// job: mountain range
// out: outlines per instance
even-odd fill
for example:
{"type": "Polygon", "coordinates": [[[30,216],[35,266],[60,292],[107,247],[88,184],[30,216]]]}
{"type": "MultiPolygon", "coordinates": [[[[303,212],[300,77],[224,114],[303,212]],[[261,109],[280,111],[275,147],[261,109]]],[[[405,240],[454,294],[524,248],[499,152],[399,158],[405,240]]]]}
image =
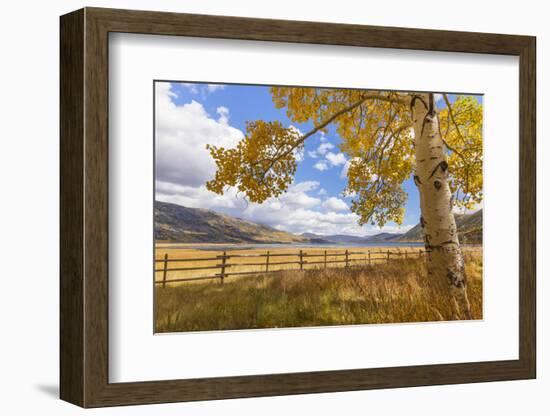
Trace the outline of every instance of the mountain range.
{"type": "Polygon", "coordinates": [[[396,242],[403,234],[397,233],[380,233],[370,236],[366,236],[362,237],[356,236],[339,234],[335,235],[320,235],[312,233],[304,233],[300,236],[308,238],[313,242],[317,241],[321,243],[348,244],[377,243],[396,242]]]}
{"type": "MultiPolygon", "coordinates": [[[[423,241],[420,223],[404,233],[382,233],[363,237],[339,234],[333,235],[322,235],[311,233],[305,233],[298,235],[278,230],[272,227],[223,214],[206,209],[185,207],[177,204],[155,201],[154,209],[155,223],[155,240],[188,243],[274,243],[345,244],[419,242],[423,241]]],[[[472,214],[454,214],[461,242],[472,243],[480,243],[482,238],[482,209],[472,214]]]]}
{"type": "MultiPolygon", "coordinates": [[[[460,242],[462,243],[479,244],[482,242],[483,226],[483,213],[482,209],[470,214],[454,214],[460,242]]],[[[397,241],[402,242],[414,242],[423,240],[422,229],[419,223],[405,233],[400,236],[397,241]]]]}
{"type": "Polygon", "coordinates": [[[177,204],[155,201],[154,208],[155,228],[154,232],[156,241],[169,241],[185,243],[307,243],[308,239],[264,225],[219,213],[206,209],[185,207],[177,204]]]}

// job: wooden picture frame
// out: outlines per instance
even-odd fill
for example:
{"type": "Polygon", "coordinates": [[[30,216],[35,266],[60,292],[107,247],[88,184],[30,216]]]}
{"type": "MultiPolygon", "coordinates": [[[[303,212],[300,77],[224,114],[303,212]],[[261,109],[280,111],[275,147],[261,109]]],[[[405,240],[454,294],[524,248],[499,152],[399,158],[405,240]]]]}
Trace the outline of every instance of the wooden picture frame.
{"type": "Polygon", "coordinates": [[[61,107],[61,185],[60,306],[60,395],[62,399],[83,407],[93,407],[328,392],[536,378],[536,310],[535,297],[536,275],[536,169],[535,134],[536,122],[535,55],[535,37],[507,35],[428,30],[184,14],[92,8],[86,8],[62,16],[60,21],[61,107]],[[112,32],[337,45],[510,55],[519,56],[520,74],[519,86],[520,141],[518,145],[520,165],[519,254],[519,360],[514,360],[297,373],[122,383],[110,383],[108,377],[108,139],[108,35],[112,32]]]}

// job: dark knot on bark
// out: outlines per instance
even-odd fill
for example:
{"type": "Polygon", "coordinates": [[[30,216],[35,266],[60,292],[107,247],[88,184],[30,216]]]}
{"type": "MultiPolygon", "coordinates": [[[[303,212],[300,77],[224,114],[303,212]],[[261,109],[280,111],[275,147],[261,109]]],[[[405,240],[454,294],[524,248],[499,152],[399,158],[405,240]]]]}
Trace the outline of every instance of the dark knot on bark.
{"type": "Polygon", "coordinates": [[[426,110],[430,110],[429,109],[427,104],[422,97],[418,95],[414,95],[411,100],[410,105],[411,112],[416,102],[416,100],[419,100],[424,106],[426,110]]]}
{"type": "Polygon", "coordinates": [[[430,178],[436,173],[439,168],[441,169],[442,173],[446,173],[448,169],[448,163],[444,160],[437,164],[431,173],[429,177],[430,178]]]}

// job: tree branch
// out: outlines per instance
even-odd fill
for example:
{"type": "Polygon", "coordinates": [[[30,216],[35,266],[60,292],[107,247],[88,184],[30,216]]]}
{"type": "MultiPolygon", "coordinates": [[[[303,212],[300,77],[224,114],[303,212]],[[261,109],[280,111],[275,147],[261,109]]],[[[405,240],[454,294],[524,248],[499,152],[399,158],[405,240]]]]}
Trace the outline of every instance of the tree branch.
{"type": "Polygon", "coordinates": [[[448,109],[448,112],[450,116],[452,122],[458,134],[464,144],[466,142],[459,128],[455,118],[452,110],[451,105],[448,99],[447,94],[442,94],[443,97],[445,102],[448,109]]]}
{"type": "Polygon", "coordinates": [[[377,93],[370,93],[362,96],[362,98],[354,103],[338,111],[314,128],[298,139],[291,147],[276,158],[272,160],[266,171],[267,172],[279,159],[289,155],[292,151],[305,142],[310,137],[324,128],[338,117],[358,107],[366,101],[371,100],[377,100],[406,105],[408,100],[401,99],[396,97],[385,96],[377,93]]]}
{"type": "Polygon", "coordinates": [[[390,97],[374,93],[365,94],[361,99],[347,107],[335,113],[327,119],[310,131],[305,134],[299,139],[295,143],[291,148],[279,157],[283,157],[289,154],[293,150],[304,142],[308,138],[324,128],[333,121],[340,116],[348,112],[353,110],[362,104],[366,101],[371,100],[378,100],[388,102],[392,102],[402,104],[406,104],[406,100],[402,100],[397,98],[390,97]]]}
{"type": "MultiPolygon", "coordinates": [[[[442,141],[447,148],[451,151],[455,153],[463,160],[466,172],[466,180],[465,193],[469,193],[469,167],[468,169],[469,164],[467,160],[464,155],[455,148],[451,147],[448,143],[443,137],[440,130],[439,134],[442,141]]],[[[445,102],[448,109],[448,116],[450,116],[452,122],[457,132],[463,143],[465,143],[464,137],[462,135],[459,128],[454,116],[450,103],[446,94],[442,94],[445,102]]],[[[438,119],[438,125],[440,129],[439,121],[438,119]]]]}

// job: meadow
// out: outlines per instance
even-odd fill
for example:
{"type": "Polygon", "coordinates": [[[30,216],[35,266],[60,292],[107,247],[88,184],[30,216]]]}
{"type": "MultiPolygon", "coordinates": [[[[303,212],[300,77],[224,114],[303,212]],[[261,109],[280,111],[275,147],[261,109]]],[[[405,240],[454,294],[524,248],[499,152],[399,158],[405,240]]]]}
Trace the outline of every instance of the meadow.
{"type": "MultiPolygon", "coordinates": [[[[159,282],[163,280],[164,256],[168,255],[167,269],[177,269],[168,271],[166,278],[170,280],[210,276],[220,272],[219,266],[222,261],[218,256],[225,254],[230,257],[227,261],[226,273],[247,272],[264,272],[268,261],[268,271],[292,270],[300,268],[300,260],[299,251],[303,252],[303,263],[301,268],[305,270],[324,268],[325,258],[328,267],[346,267],[346,261],[345,250],[350,253],[347,257],[349,266],[370,265],[385,262],[398,258],[404,257],[411,258],[423,256],[423,248],[414,246],[384,247],[302,247],[248,248],[244,249],[236,245],[226,250],[215,250],[215,245],[209,244],[206,251],[200,244],[174,245],[158,244],[155,251],[156,268],[155,281],[159,282]],[[268,252],[270,256],[269,261],[266,257],[268,252]]],[[[182,283],[178,282],[171,285],[182,283]]]]}
{"type": "MultiPolygon", "coordinates": [[[[369,266],[367,256],[356,256],[354,267],[331,267],[327,268],[304,264],[304,270],[286,270],[275,273],[228,277],[222,286],[218,280],[198,281],[163,285],[156,285],[156,299],[155,306],[156,332],[169,332],[317,326],[440,321],[461,319],[449,299],[447,291],[440,289],[427,279],[425,260],[417,248],[401,248],[400,251],[408,250],[408,256],[401,255],[390,261],[371,261],[369,266]]],[[[482,250],[466,250],[464,255],[468,282],[468,295],[471,303],[473,319],[482,319],[482,250]]],[[[170,257],[197,256],[212,257],[213,252],[190,249],[170,250],[170,257]]],[[[158,249],[156,256],[161,259],[164,255],[163,249],[158,249]]],[[[209,270],[191,272],[196,273],[213,274],[209,270]]],[[[263,266],[243,266],[251,269],[263,266]]],[[[243,263],[252,261],[245,257],[243,263]]],[[[352,248],[357,252],[365,249],[352,248]]],[[[381,249],[369,248],[375,252],[381,249]]],[[[294,269],[297,265],[288,265],[294,269]]]]}

